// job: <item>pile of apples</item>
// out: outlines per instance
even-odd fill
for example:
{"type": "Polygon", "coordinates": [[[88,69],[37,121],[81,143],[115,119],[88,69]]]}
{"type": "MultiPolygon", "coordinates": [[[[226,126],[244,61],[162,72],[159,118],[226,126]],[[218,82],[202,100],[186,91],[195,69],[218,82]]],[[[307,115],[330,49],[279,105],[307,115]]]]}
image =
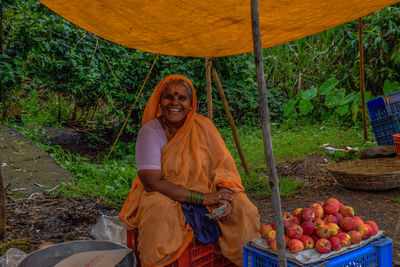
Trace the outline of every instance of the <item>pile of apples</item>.
{"type": "MultiPolygon", "coordinates": [[[[376,223],[372,221],[365,222],[359,217],[354,216],[354,211],[352,207],[346,206],[333,197],[324,202],[319,201],[313,204],[308,208],[299,208],[294,211],[293,216],[288,212],[283,212],[282,215],[285,234],[286,246],[291,253],[294,253],[313,248],[320,253],[324,254],[339,250],[344,247],[360,243],[362,239],[366,239],[378,233],[378,227],[376,223]]],[[[275,226],[273,223],[272,225],[261,225],[260,232],[262,237],[266,239],[272,250],[276,252],[277,248],[275,226]]]]}

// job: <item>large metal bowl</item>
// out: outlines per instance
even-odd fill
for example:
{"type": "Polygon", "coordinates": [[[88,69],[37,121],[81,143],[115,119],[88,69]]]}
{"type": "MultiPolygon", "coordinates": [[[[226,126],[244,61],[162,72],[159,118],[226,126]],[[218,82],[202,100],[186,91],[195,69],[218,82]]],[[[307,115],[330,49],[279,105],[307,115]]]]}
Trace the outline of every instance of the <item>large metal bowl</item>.
{"type": "MultiPolygon", "coordinates": [[[[18,267],[53,267],[62,260],[74,254],[87,251],[106,250],[122,249],[127,247],[113,242],[107,241],[85,240],[80,241],[73,241],[55,244],[38,250],[29,254],[25,259],[21,261],[18,267]]],[[[136,267],[137,263],[136,258],[133,252],[131,252],[118,264],[115,266],[120,267],[136,267]]]]}

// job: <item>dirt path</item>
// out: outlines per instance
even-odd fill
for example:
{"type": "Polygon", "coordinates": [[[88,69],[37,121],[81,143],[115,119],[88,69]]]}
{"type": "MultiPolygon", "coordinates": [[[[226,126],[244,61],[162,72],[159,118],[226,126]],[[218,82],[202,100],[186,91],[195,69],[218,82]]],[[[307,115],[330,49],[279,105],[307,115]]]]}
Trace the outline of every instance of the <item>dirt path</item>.
{"type": "Polygon", "coordinates": [[[26,196],[36,192],[42,192],[44,189],[51,188],[57,185],[59,181],[73,177],[73,174],[59,165],[45,152],[25,137],[14,130],[4,125],[0,125],[0,163],[2,167],[3,178],[5,187],[16,196],[26,196]]]}

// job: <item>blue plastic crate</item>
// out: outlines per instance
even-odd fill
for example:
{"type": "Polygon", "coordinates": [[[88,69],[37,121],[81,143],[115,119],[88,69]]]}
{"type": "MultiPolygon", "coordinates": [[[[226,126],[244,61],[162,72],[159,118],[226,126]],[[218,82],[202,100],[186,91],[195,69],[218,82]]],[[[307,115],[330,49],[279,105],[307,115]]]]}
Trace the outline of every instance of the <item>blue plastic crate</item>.
{"type": "MultiPolygon", "coordinates": [[[[349,252],[312,265],[299,265],[291,261],[287,261],[287,266],[292,267],[296,266],[311,267],[369,267],[375,266],[384,267],[392,267],[392,240],[388,238],[382,237],[377,240],[355,250],[349,252]]],[[[246,244],[243,251],[243,267],[278,267],[278,260],[276,255],[266,252],[260,251],[246,244]]]]}
{"type": "Polygon", "coordinates": [[[400,114],[395,114],[397,115],[390,115],[384,118],[379,119],[371,121],[371,126],[376,140],[378,145],[394,145],[393,136],[393,134],[400,133],[400,114]]]}
{"type": "Polygon", "coordinates": [[[367,102],[367,106],[368,110],[371,120],[375,120],[387,117],[387,116],[394,115],[400,113],[400,91],[398,91],[389,94],[372,99],[367,102]]]}
{"type": "Polygon", "coordinates": [[[387,108],[391,114],[396,114],[400,113],[400,91],[399,91],[388,94],[384,96],[383,97],[386,104],[387,108]]]}
{"type": "Polygon", "coordinates": [[[371,120],[375,120],[389,116],[386,104],[384,98],[380,96],[380,97],[375,98],[370,100],[367,102],[367,106],[370,117],[371,120]]]}

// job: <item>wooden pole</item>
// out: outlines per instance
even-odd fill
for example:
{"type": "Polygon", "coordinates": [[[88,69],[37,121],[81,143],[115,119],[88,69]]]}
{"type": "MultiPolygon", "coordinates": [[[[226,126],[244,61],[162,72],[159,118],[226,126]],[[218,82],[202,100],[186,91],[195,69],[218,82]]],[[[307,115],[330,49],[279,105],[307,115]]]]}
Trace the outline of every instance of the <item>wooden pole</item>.
{"type": "MultiPolygon", "coordinates": [[[[0,240],[4,239],[5,238],[6,228],[6,213],[5,194],[4,184],[3,182],[1,166],[0,167],[0,240]]],[[[1,161],[0,163],[1,165],[1,161]]]]}
{"type": "Polygon", "coordinates": [[[208,117],[212,122],[213,118],[212,99],[212,95],[211,78],[211,74],[212,60],[209,60],[211,59],[207,57],[205,58],[206,72],[206,76],[207,94],[207,101],[208,113],[208,117]]]}
{"type": "MultiPolygon", "coordinates": [[[[3,9],[1,4],[0,6],[0,55],[3,54],[3,26],[2,22],[3,18],[3,9]]],[[[2,122],[4,122],[6,117],[6,112],[5,97],[5,93],[3,89],[2,82],[0,79],[0,101],[3,101],[3,111],[2,122]]]]}
{"type": "Polygon", "coordinates": [[[281,205],[279,187],[272,146],[270,123],[266,85],[264,74],[261,37],[259,18],[258,0],[251,0],[251,15],[255,62],[256,66],[257,79],[259,95],[260,117],[262,125],[262,129],[265,155],[268,168],[268,175],[270,187],[271,188],[272,200],[276,228],[278,252],[278,266],[283,267],[287,267],[286,256],[286,245],[285,241],[281,205]]]}
{"type": "Polygon", "coordinates": [[[246,174],[250,175],[250,171],[241,146],[237,131],[236,126],[229,108],[226,97],[223,90],[222,86],[217,73],[215,69],[213,67],[212,73],[215,83],[218,89],[219,94],[223,103],[224,109],[229,121],[234,139],[235,143],[241,159],[243,166],[245,170],[246,174]]]}
{"type": "Polygon", "coordinates": [[[363,125],[364,141],[368,140],[367,130],[366,115],[366,105],[365,96],[364,75],[364,60],[362,32],[362,27],[363,23],[362,16],[359,20],[358,28],[359,32],[359,42],[360,58],[359,63],[360,61],[360,85],[361,89],[362,107],[362,115],[363,125]]]}

